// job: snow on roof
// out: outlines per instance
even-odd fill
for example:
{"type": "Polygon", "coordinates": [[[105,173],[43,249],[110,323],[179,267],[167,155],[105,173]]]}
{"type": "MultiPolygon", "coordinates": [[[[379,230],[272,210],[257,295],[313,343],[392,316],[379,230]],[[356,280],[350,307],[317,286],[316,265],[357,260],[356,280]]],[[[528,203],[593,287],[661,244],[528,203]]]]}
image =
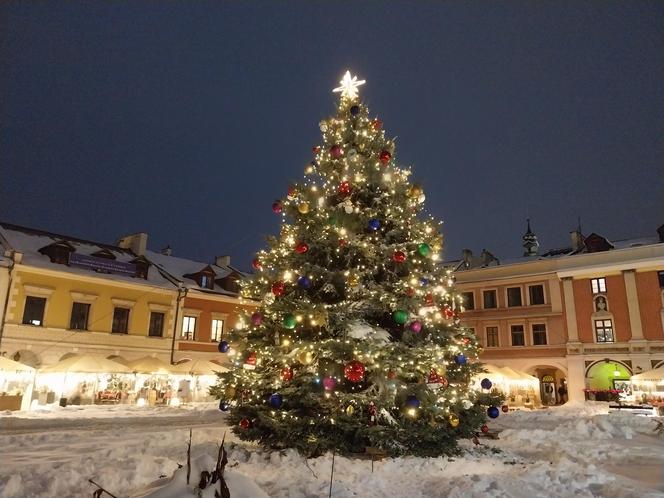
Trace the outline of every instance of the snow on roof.
{"type": "Polygon", "coordinates": [[[173,288],[173,284],[168,280],[155,268],[151,266],[148,271],[148,276],[146,280],[119,273],[106,273],[98,274],[89,269],[51,262],[49,256],[40,253],[39,250],[56,242],[65,241],[72,246],[77,254],[90,256],[99,251],[105,250],[113,254],[118,262],[130,263],[138,257],[130,250],[107,244],[90,241],[73,237],[0,222],[0,237],[10,246],[5,249],[13,250],[23,255],[21,264],[41,268],[56,270],[78,275],[93,276],[98,275],[105,279],[124,281],[139,284],[173,288]]]}
{"type": "Polygon", "coordinates": [[[223,278],[233,273],[237,273],[244,278],[246,274],[230,266],[221,266],[211,263],[206,263],[197,261],[159,253],[147,249],[145,256],[150,262],[157,266],[177,280],[181,282],[186,288],[195,290],[206,293],[213,293],[231,296],[237,296],[237,293],[225,289],[219,285],[218,280],[223,278]],[[215,271],[214,288],[210,289],[199,286],[195,279],[184,276],[195,274],[208,267],[215,271]]]}

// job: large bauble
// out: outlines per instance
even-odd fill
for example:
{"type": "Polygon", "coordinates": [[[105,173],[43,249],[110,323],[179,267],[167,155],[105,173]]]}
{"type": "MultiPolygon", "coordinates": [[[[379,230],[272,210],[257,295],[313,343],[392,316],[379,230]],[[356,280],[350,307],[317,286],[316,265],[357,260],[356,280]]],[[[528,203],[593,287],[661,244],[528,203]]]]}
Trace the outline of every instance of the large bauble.
{"type": "Polygon", "coordinates": [[[353,360],[346,364],[344,368],[344,376],[348,381],[353,383],[357,383],[361,382],[364,378],[365,372],[365,368],[364,364],[357,360],[353,360]]]}

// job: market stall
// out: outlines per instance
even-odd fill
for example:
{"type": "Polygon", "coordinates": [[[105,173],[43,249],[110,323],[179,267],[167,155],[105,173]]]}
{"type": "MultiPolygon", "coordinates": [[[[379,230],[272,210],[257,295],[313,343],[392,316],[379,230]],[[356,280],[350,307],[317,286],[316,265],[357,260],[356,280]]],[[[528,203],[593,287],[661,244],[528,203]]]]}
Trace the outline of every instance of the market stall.
{"type": "Polygon", "coordinates": [[[209,394],[209,388],[217,382],[217,372],[227,372],[229,369],[211,361],[200,359],[194,359],[172,366],[173,377],[177,378],[178,384],[178,398],[179,402],[195,401],[210,401],[212,398],[209,394]]]}
{"type": "Polygon", "coordinates": [[[38,373],[35,381],[37,394],[36,398],[37,404],[48,404],[58,401],[63,406],[69,404],[118,403],[126,399],[128,390],[133,383],[132,371],[124,365],[105,358],[91,355],[73,355],[51,366],[41,369],[38,373]]]}
{"type": "Polygon", "coordinates": [[[146,356],[138,359],[127,362],[127,367],[135,373],[135,379],[134,388],[131,401],[135,400],[138,405],[169,405],[177,390],[176,380],[172,378],[172,366],[155,357],[146,356]]]}
{"type": "Polygon", "coordinates": [[[482,368],[486,371],[476,375],[472,378],[473,387],[478,390],[483,389],[482,380],[486,379],[490,380],[492,389],[496,389],[501,392],[506,396],[506,404],[513,406],[519,406],[530,408],[540,405],[539,394],[539,380],[535,377],[508,367],[498,367],[494,365],[487,364],[483,364],[482,368]]]}
{"type": "Polygon", "coordinates": [[[664,408],[664,366],[631,376],[630,379],[634,401],[641,403],[648,403],[654,406],[664,408]]]}
{"type": "Polygon", "coordinates": [[[35,374],[36,370],[31,367],[4,357],[0,357],[0,410],[28,410],[31,402],[35,374]]]}

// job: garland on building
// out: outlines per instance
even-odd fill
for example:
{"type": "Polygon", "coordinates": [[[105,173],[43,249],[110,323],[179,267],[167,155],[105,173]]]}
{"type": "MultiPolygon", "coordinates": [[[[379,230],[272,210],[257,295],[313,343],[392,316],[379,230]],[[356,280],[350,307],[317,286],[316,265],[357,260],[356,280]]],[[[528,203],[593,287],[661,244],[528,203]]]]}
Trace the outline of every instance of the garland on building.
{"type": "Polygon", "coordinates": [[[213,391],[241,439],[258,441],[269,448],[295,448],[309,456],[332,450],[345,454],[365,451],[366,447],[380,448],[390,455],[415,455],[432,456],[457,452],[457,438],[471,437],[496,410],[501,400],[492,394],[470,391],[469,380],[481,368],[476,362],[480,348],[473,333],[459,326],[460,296],[453,291],[454,276],[441,265],[442,236],[437,221],[421,214],[425,197],[421,186],[409,182],[410,171],[395,165],[395,141],[385,137],[382,121],[373,118],[358,96],[358,88],[363,82],[347,73],[337,89],[340,95],[336,116],[320,122],[322,144],[313,148],[314,159],[305,167],[305,181],[289,186],[286,198],[274,202],[272,210],[282,218],[280,236],[269,239],[269,250],[259,252],[253,263],[255,275],[244,284],[242,296],[262,302],[253,314],[243,317],[229,342],[220,342],[220,351],[233,354],[234,370],[221,375],[213,391]]]}

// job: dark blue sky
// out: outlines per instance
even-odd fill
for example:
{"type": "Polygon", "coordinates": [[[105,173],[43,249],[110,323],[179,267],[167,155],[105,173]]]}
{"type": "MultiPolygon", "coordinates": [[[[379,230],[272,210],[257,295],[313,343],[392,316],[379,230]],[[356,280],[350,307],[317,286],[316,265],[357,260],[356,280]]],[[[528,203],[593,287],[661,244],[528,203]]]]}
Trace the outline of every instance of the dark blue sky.
{"type": "Polygon", "coordinates": [[[479,252],[484,246],[501,258],[519,255],[526,214],[530,216],[543,248],[564,245],[580,214],[585,233],[596,231],[612,239],[653,234],[664,221],[664,2],[245,2],[137,2],[6,2],[1,5],[0,219],[110,243],[125,232],[148,231],[153,250],[171,244],[176,255],[208,259],[225,252],[244,266],[278,225],[270,204],[285,193],[289,180],[299,180],[319,136],[318,121],[334,112],[333,88],[347,67],[368,81],[361,91],[372,112],[382,118],[389,135],[397,136],[397,158],[414,169],[414,178],[425,186],[428,210],[445,222],[446,258],[456,257],[465,246],[479,252]]]}

